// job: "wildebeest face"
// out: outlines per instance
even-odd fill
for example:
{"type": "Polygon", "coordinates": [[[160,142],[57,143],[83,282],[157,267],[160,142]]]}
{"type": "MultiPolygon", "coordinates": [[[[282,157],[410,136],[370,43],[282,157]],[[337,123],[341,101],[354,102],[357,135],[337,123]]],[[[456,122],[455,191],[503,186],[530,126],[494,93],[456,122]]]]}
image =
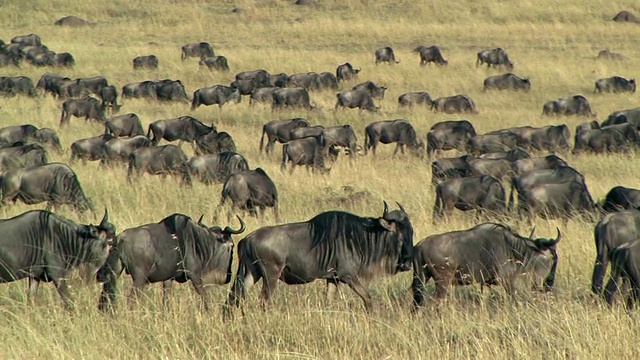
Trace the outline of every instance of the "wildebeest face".
{"type": "Polygon", "coordinates": [[[394,233],[397,236],[399,252],[399,257],[396,271],[410,271],[413,254],[413,229],[408,216],[403,206],[397,202],[399,209],[389,212],[388,205],[385,200],[384,204],[385,206],[383,215],[379,220],[382,227],[389,231],[394,233]]]}

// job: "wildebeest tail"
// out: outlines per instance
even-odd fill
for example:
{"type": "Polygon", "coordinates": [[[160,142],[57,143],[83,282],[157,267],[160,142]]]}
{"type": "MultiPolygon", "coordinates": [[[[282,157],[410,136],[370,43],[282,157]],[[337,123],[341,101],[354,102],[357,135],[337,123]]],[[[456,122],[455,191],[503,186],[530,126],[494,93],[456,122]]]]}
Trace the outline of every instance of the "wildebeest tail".
{"type": "Polygon", "coordinates": [[[197,90],[193,93],[193,97],[191,105],[191,109],[192,111],[196,109],[200,104],[199,100],[200,96],[199,97],[200,91],[201,90],[197,90]]]}
{"type": "Polygon", "coordinates": [[[509,212],[513,211],[515,205],[514,202],[514,192],[516,189],[516,183],[517,179],[514,175],[511,180],[510,192],[507,207],[507,211],[509,212]]]}
{"type": "Polygon", "coordinates": [[[99,300],[98,306],[99,310],[108,310],[115,304],[117,287],[117,281],[124,268],[119,255],[118,243],[110,249],[109,254],[105,263],[96,273],[96,281],[103,283],[103,288],[99,300]]]}
{"type": "Polygon", "coordinates": [[[289,160],[288,151],[289,144],[287,143],[286,143],[282,145],[282,153],[281,166],[281,170],[285,170],[287,161],[289,160]]]}
{"type": "Polygon", "coordinates": [[[264,144],[264,139],[267,129],[266,125],[263,126],[262,134],[260,142],[260,146],[259,147],[260,152],[262,152],[264,144]]]}
{"type": "Polygon", "coordinates": [[[429,280],[431,279],[432,275],[426,262],[421,251],[414,251],[413,264],[413,279],[411,287],[413,297],[413,301],[412,312],[415,312],[419,307],[424,305],[425,297],[424,291],[424,287],[429,280]]]}
{"type": "Polygon", "coordinates": [[[434,205],[433,214],[433,222],[435,223],[437,219],[441,218],[443,213],[443,203],[442,186],[438,185],[437,187],[436,185],[436,197],[434,205]]]}
{"type": "Polygon", "coordinates": [[[238,243],[238,254],[239,262],[236,277],[233,283],[227,300],[226,305],[230,307],[238,306],[240,301],[246,296],[245,280],[249,274],[252,276],[255,283],[262,277],[262,271],[260,268],[260,264],[253,248],[246,238],[238,243]]]}

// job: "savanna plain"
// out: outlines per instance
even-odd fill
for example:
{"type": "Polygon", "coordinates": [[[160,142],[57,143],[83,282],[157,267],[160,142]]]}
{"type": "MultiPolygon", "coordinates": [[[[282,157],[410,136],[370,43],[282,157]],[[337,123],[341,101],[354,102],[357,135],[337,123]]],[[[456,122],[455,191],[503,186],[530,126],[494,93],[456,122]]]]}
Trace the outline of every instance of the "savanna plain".
{"type": "MultiPolygon", "coordinates": [[[[335,91],[310,93],[318,109],[272,113],[270,106],[249,107],[247,98],[238,104],[190,109],[188,104],[125,100],[121,113],[134,112],[140,116],[145,127],[154,120],[190,115],[231,134],[251,168],[262,167],[278,186],[282,222],[303,221],[322,211],[339,208],[334,201],[347,185],[355,191],[368,190],[370,195],[347,210],[366,216],[380,216],[384,200],[405,205],[415,229],[415,243],[428,235],[476,226],[472,215],[457,213],[448,221],[432,225],[433,192],[429,161],[407,155],[392,159],[393,145],[381,145],[376,158],[361,155],[352,166],[344,156],[333,165],[330,175],[315,175],[298,168],[292,175],[280,171],[279,148],[267,157],[257,150],[263,122],[302,116],[312,123],[325,125],[352,124],[362,145],[364,126],[373,121],[401,118],[410,120],[422,138],[437,121],[467,118],[481,132],[522,125],[567,124],[571,130],[589,118],[541,116],[542,106],[548,100],[576,94],[585,95],[601,121],[611,112],[638,106],[638,94],[593,94],[595,79],[617,75],[633,79],[640,68],[640,25],[612,22],[613,17],[620,9],[640,13],[636,2],[538,0],[494,1],[321,0],[314,6],[297,6],[291,1],[217,1],[171,0],[109,1],[35,0],[2,2],[3,27],[0,36],[5,41],[16,35],[37,33],[52,51],[73,53],[76,67],[54,71],[72,78],[102,75],[119,88],[129,82],[169,78],[182,80],[190,96],[197,88],[230,83],[237,72],[256,69],[287,73],[331,71],[346,61],[361,69],[358,79],[341,85],[341,92],[366,79],[389,87],[377,114],[350,110],[334,111],[335,91]],[[515,64],[514,73],[531,79],[531,92],[482,92],[483,79],[503,72],[475,66],[476,52],[496,47],[505,49],[515,64]],[[464,115],[435,114],[427,108],[398,109],[397,96],[409,91],[427,91],[433,98],[463,93],[473,98],[479,113],[464,115]],[[180,47],[185,43],[210,41],[217,55],[227,56],[231,70],[228,74],[199,69],[197,58],[180,61],[180,47]],[[420,67],[416,45],[439,45],[450,65],[420,67]],[[133,71],[131,61],[135,56],[154,54],[161,60],[158,70],[133,71]],[[400,64],[374,65],[374,49],[392,45],[400,64]],[[72,14],[94,22],[93,26],[75,28],[54,26],[54,20],[72,14]],[[626,55],[624,61],[596,61],[595,55],[603,48],[626,55]],[[246,10],[240,13],[230,12],[235,6],[246,10]]],[[[197,296],[188,284],[174,285],[168,309],[162,308],[160,284],[148,286],[140,304],[125,304],[131,278],[123,274],[120,280],[118,309],[112,317],[96,310],[100,285],[82,286],[77,276],[72,281],[75,309],[70,313],[63,309],[53,286],[42,286],[35,306],[26,305],[26,280],[0,286],[0,357],[5,359],[136,358],[197,359],[201,358],[436,359],[484,358],[499,359],[631,359],[640,357],[640,314],[599,305],[590,294],[590,279],[595,253],[592,224],[576,218],[564,226],[561,221],[536,219],[537,235],[553,237],[557,225],[564,235],[558,247],[560,260],[554,292],[547,294],[532,293],[523,281],[516,301],[510,301],[500,287],[481,293],[479,286],[458,288],[448,301],[411,316],[410,272],[369,282],[375,310],[367,315],[360,299],[345,286],[331,303],[325,302],[323,281],[303,286],[278,286],[267,310],[262,312],[257,298],[259,286],[252,288],[245,303],[245,315],[223,324],[220,310],[230,287],[211,286],[212,311],[204,311],[197,296]]],[[[193,189],[181,187],[178,179],[143,176],[131,186],[126,181],[126,168],[101,169],[97,163],[72,165],[85,191],[99,209],[107,207],[119,231],[161,219],[177,211],[198,218],[202,213],[211,225],[222,186],[194,183],[193,189]]],[[[58,130],[65,154],[49,153],[53,161],[68,162],[71,142],[103,133],[103,126],[72,117],[70,126],[59,130],[60,102],[48,96],[33,99],[18,97],[0,100],[0,126],[28,123],[58,130]]],[[[637,155],[560,155],[584,175],[593,199],[601,199],[615,184],[640,188],[637,155]]],[[[47,70],[26,65],[1,68],[2,76],[27,75],[35,81],[47,70]]],[[[269,211],[264,219],[245,217],[249,231],[276,222],[269,211]]],[[[0,217],[7,218],[39,206],[14,205],[0,208],[0,217]]],[[[532,228],[515,217],[503,220],[525,236],[532,228]]],[[[96,223],[99,215],[80,217],[64,207],[59,212],[71,219],[96,223]]],[[[215,221],[226,226],[226,216],[215,221]]]]}

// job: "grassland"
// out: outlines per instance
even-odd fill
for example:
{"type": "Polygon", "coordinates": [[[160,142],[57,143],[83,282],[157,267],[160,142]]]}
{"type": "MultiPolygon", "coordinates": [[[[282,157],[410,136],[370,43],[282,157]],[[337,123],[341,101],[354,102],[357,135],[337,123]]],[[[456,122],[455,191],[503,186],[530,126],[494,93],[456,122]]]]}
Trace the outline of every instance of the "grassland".
{"type": "MultiPolygon", "coordinates": [[[[638,4],[622,2],[619,9],[602,0],[576,2],[553,0],[507,2],[503,1],[321,1],[317,6],[294,6],[291,1],[219,1],[171,0],[109,1],[2,1],[3,27],[0,37],[6,41],[17,34],[37,33],[54,52],[70,51],[78,60],[75,69],[58,71],[70,77],[103,75],[116,85],[149,79],[181,78],[189,94],[200,87],[230,83],[235,72],[263,68],[271,72],[332,71],[347,60],[362,70],[359,80],[371,80],[389,87],[379,114],[333,111],[335,92],[311,93],[319,111],[286,111],[276,115],[267,107],[249,108],[247,101],[222,108],[202,107],[191,113],[187,105],[125,101],[122,112],[136,112],[145,122],[189,114],[230,133],[252,167],[263,167],[279,186],[282,222],[301,221],[333,206],[319,201],[346,185],[372,192],[370,197],[350,210],[371,217],[382,212],[382,199],[401,202],[409,211],[418,240],[432,234],[474,226],[473,218],[459,213],[450,222],[431,226],[433,199],[428,161],[410,157],[391,160],[392,146],[380,148],[377,159],[362,157],[352,167],[343,158],[335,164],[329,176],[315,177],[303,171],[280,173],[278,156],[262,156],[257,149],[262,124],[271,119],[299,116],[323,125],[352,124],[362,141],[362,128],[371,121],[406,117],[422,135],[437,121],[459,118],[422,109],[398,110],[396,98],[407,91],[427,91],[434,97],[465,93],[473,98],[480,113],[466,116],[480,132],[513,126],[566,123],[572,129],[585,119],[540,117],[542,104],[553,98],[584,93],[601,120],[612,111],[638,106],[637,94],[593,95],[594,80],[615,75],[634,77],[640,65],[640,26],[610,21],[622,8],[640,14],[638,4]],[[482,93],[482,79],[500,72],[474,66],[477,51],[497,46],[504,48],[515,63],[515,74],[531,78],[532,90],[528,93],[482,93]],[[232,73],[212,73],[198,69],[197,60],[180,61],[180,45],[198,41],[210,41],[217,53],[228,57],[232,73]],[[449,61],[449,67],[419,67],[418,55],[410,51],[418,45],[438,44],[449,61]],[[137,55],[156,54],[160,60],[159,70],[133,72],[130,60],[137,55]],[[392,45],[401,64],[374,66],[373,50],[392,45]],[[97,23],[93,27],[69,28],[53,26],[54,20],[72,14],[97,23]],[[593,58],[603,48],[625,54],[626,61],[602,62],[593,58]],[[242,14],[230,12],[236,6],[246,9],[242,14]]],[[[161,309],[159,285],[149,287],[144,303],[128,308],[122,300],[116,317],[103,316],[95,308],[99,287],[73,286],[76,309],[71,315],[63,310],[52,286],[42,286],[37,307],[26,306],[24,281],[0,287],[0,357],[5,359],[134,358],[194,359],[199,358],[277,359],[286,358],[350,359],[568,358],[583,359],[639,358],[640,316],[617,308],[610,310],[596,305],[588,292],[594,253],[591,224],[572,220],[563,231],[556,291],[546,297],[523,291],[518,305],[505,300],[501,288],[481,295],[478,286],[461,289],[437,311],[430,307],[414,318],[408,313],[410,273],[370,283],[376,311],[365,315],[359,298],[344,288],[332,303],[324,302],[321,282],[301,287],[278,287],[269,310],[259,311],[256,287],[250,291],[245,316],[223,325],[218,309],[204,313],[191,287],[175,285],[168,312],[161,309]]],[[[221,186],[194,185],[192,189],[179,188],[177,180],[144,177],[133,187],[126,183],[124,167],[105,171],[93,163],[73,166],[86,192],[99,207],[108,207],[119,230],[156,221],[176,211],[205,218],[209,223],[218,203],[221,186]]],[[[584,174],[593,197],[601,199],[613,185],[640,186],[637,156],[567,156],[566,160],[584,174]]],[[[27,123],[58,129],[60,103],[47,97],[35,99],[13,98],[0,102],[0,126],[27,123]]],[[[100,125],[72,118],[71,126],[59,132],[66,150],[73,140],[102,133],[100,125]]],[[[2,75],[27,75],[36,81],[46,70],[25,65],[21,69],[1,68],[2,75]]],[[[552,236],[559,221],[536,220],[538,235],[552,236]]],[[[0,209],[0,217],[10,217],[31,208],[21,204],[0,209]]],[[[211,287],[213,302],[223,304],[228,287],[211,287]]],[[[274,222],[269,214],[263,221],[247,218],[249,231],[274,222]]],[[[512,218],[507,222],[524,234],[531,229],[512,218]]],[[[130,280],[122,277],[121,294],[127,293],[130,280]]],[[[62,214],[77,220],[77,216],[64,208],[62,214]]],[[[52,159],[67,162],[68,152],[52,159]]]]}

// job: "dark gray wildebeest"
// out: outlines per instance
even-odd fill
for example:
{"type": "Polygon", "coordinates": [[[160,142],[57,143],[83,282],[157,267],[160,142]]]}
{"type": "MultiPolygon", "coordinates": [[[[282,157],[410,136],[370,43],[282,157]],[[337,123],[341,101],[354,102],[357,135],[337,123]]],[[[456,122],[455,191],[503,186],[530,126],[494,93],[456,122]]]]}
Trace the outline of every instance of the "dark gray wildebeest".
{"type": "Polygon", "coordinates": [[[600,51],[596,57],[597,60],[623,60],[626,58],[622,54],[609,51],[610,50],[606,49],[600,51]]]}
{"type": "Polygon", "coordinates": [[[484,175],[491,176],[500,181],[510,180],[514,174],[513,163],[506,159],[484,159],[478,158],[476,159],[468,159],[469,167],[472,175],[477,176],[484,175]]]}
{"type": "Polygon", "coordinates": [[[116,88],[113,84],[108,86],[104,87],[99,90],[98,95],[101,100],[103,108],[107,109],[107,107],[111,107],[112,113],[117,113],[121,106],[117,102],[118,93],[116,88]]]}
{"type": "Polygon", "coordinates": [[[193,177],[206,184],[219,183],[224,183],[232,174],[250,169],[248,163],[242,155],[234,152],[223,152],[216,154],[208,154],[200,156],[195,156],[190,159],[187,164],[193,177]]]}
{"type": "Polygon", "coordinates": [[[401,61],[397,60],[396,60],[393,49],[390,47],[382,47],[384,48],[380,48],[375,51],[375,64],[377,65],[380,63],[386,62],[388,64],[398,63],[401,61]]]}
{"type": "Polygon", "coordinates": [[[164,139],[170,142],[180,139],[179,146],[181,146],[183,140],[191,143],[195,147],[194,142],[199,138],[211,132],[216,130],[215,125],[207,126],[195,118],[190,116],[182,116],[177,118],[153,121],[148,128],[147,135],[151,140],[154,146],[158,144],[161,139],[164,139]],[[152,133],[154,137],[150,137],[152,133]]]}
{"type": "Polygon", "coordinates": [[[621,245],[611,250],[610,254],[611,262],[611,276],[605,288],[605,300],[609,306],[612,306],[620,287],[626,282],[629,287],[626,302],[626,306],[628,310],[632,310],[640,299],[640,269],[638,264],[640,264],[640,239],[635,241],[621,245]]]}
{"type": "Polygon", "coordinates": [[[505,213],[506,207],[506,198],[504,189],[499,180],[491,176],[482,175],[460,178],[455,178],[443,181],[436,186],[436,197],[433,212],[433,223],[436,224],[440,219],[449,217],[454,209],[458,209],[463,211],[476,210],[476,216],[479,218],[483,212],[488,211],[490,215],[500,215],[505,213]]]}
{"type": "Polygon", "coordinates": [[[262,88],[262,86],[257,86],[255,81],[257,80],[253,79],[248,79],[246,80],[236,80],[232,82],[231,82],[229,86],[233,89],[238,91],[240,95],[250,95],[252,94],[254,90],[262,88]]]}
{"type": "Polygon", "coordinates": [[[591,291],[597,295],[601,295],[602,291],[603,281],[609,262],[612,250],[625,244],[630,243],[640,238],[640,211],[635,209],[631,209],[605,215],[596,225],[594,231],[594,235],[596,250],[596,257],[593,270],[591,291]]]}
{"type": "Polygon", "coordinates": [[[250,97],[249,103],[252,107],[256,103],[266,103],[271,104],[273,101],[273,95],[276,90],[280,89],[280,87],[264,87],[255,89],[251,92],[250,97]]]}
{"type": "Polygon", "coordinates": [[[623,22],[640,23],[640,19],[639,19],[632,13],[628,11],[624,10],[616,14],[616,15],[613,19],[613,21],[619,22],[623,22]]]}
{"type": "Polygon", "coordinates": [[[452,158],[442,158],[431,162],[432,178],[431,184],[435,186],[438,182],[450,179],[471,176],[471,169],[469,165],[469,160],[474,159],[469,155],[463,155],[463,156],[452,158]]]}
{"type": "Polygon", "coordinates": [[[361,70],[361,69],[354,68],[351,64],[347,62],[338,66],[336,69],[336,78],[338,82],[343,81],[348,81],[356,77],[357,75],[361,70]]]}
{"type": "Polygon", "coordinates": [[[627,144],[631,146],[636,147],[640,146],[640,136],[637,131],[636,127],[629,123],[623,123],[619,124],[604,126],[600,129],[613,129],[621,133],[625,137],[627,144]]]}
{"type": "Polygon", "coordinates": [[[636,209],[640,207],[640,190],[621,186],[614,186],[607,194],[601,206],[602,211],[608,213],[626,210],[636,209]]]}
{"type": "Polygon", "coordinates": [[[276,223],[279,222],[279,216],[278,193],[274,183],[264,170],[259,167],[254,170],[248,170],[236,173],[230,176],[224,183],[221,194],[221,200],[217,210],[219,211],[229,198],[232,202],[231,209],[227,217],[230,218],[231,212],[236,209],[249,212],[251,216],[258,216],[258,209],[260,209],[260,216],[263,217],[265,208],[272,207],[276,223]]]}
{"type": "Polygon", "coordinates": [[[350,90],[352,91],[341,92],[337,94],[337,101],[335,107],[335,111],[342,107],[347,108],[359,108],[360,111],[365,110],[376,112],[380,109],[375,106],[372,95],[366,90],[350,90]]]}
{"type": "Polygon", "coordinates": [[[39,143],[32,143],[26,144],[19,142],[12,145],[12,146],[0,148],[0,171],[8,171],[21,168],[47,164],[48,162],[48,158],[46,150],[39,143]]]}
{"type": "Polygon", "coordinates": [[[37,127],[29,124],[17,125],[0,128],[0,148],[3,147],[10,146],[19,142],[27,143],[28,142],[34,141],[42,145],[46,145],[54,149],[59,152],[62,152],[62,149],[59,138],[54,130],[47,128],[38,129],[37,127]]]}
{"type": "Polygon", "coordinates": [[[140,98],[156,100],[157,96],[156,83],[153,81],[144,81],[140,82],[130,83],[123,86],[122,91],[122,98],[140,98]]]}
{"type": "Polygon", "coordinates": [[[0,271],[0,282],[5,283],[28,278],[28,302],[35,302],[40,282],[53,282],[66,307],[70,309],[73,305],[66,282],[69,274],[74,268],[85,267],[87,277],[94,274],[106,261],[110,246],[115,236],[116,227],[108,221],[108,214],[106,210],[101,222],[97,225],[80,224],[48,211],[31,210],[9,219],[1,219],[0,224],[0,231],[3,235],[0,241],[0,261],[3,265],[0,271]]]}
{"type": "Polygon", "coordinates": [[[25,76],[9,77],[2,76],[0,79],[0,94],[4,96],[8,96],[23,95],[31,97],[38,96],[34,86],[33,82],[30,78],[25,76]]]}
{"type": "Polygon", "coordinates": [[[51,67],[55,66],[55,53],[51,51],[47,51],[43,53],[27,53],[24,59],[33,66],[40,67],[51,66],[51,67]]]}
{"type": "Polygon", "coordinates": [[[517,175],[521,175],[528,172],[535,170],[550,169],[556,169],[563,166],[568,166],[567,162],[561,158],[555,155],[551,154],[544,157],[518,159],[518,160],[512,162],[513,164],[513,170],[517,175]]]}
{"type": "Polygon", "coordinates": [[[330,151],[335,153],[332,155],[333,161],[337,156],[336,151],[340,151],[335,147],[342,147],[350,157],[351,160],[354,160],[359,148],[356,135],[351,125],[336,125],[334,126],[326,127],[322,133],[324,140],[325,148],[324,146],[325,156],[329,155],[330,151]]]}
{"type": "Polygon", "coordinates": [[[466,147],[468,153],[473,154],[480,154],[496,152],[504,152],[518,148],[517,147],[519,139],[517,135],[509,132],[501,132],[497,134],[481,134],[470,137],[467,142],[466,147]]]}
{"type": "Polygon", "coordinates": [[[158,68],[158,64],[159,62],[157,56],[153,55],[147,55],[143,56],[139,56],[134,58],[132,62],[133,64],[133,68],[134,70],[139,69],[156,69],[158,68]]]}
{"type": "Polygon", "coordinates": [[[496,134],[506,132],[515,134],[518,138],[517,146],[524,149],[542,151],[546,151],[553,153],[557,151],[566,152],[570,149],[570,131],[568,127],[564,125],[549,125],[538,128],[527,126],[516,127],[499,130],[487,133],[488,134],[496,134]]]}
{"type": "Polygon", "coordinates": [[[325,167],[325,149],[326,145],[323,136],[318,136],[308,137],[292,140],[283,144],[282,150],[281,171],[284,171],[288,162],[291,162],[290,174],[292,174],[296,166],[306,165],[308,169],[324,174],[329,173],[330,169],[325,167]]]}
{"type": "Polygon", "coordinates": [[[438,98],[432,101],[431,108],[433,110],[436,112],[443,112],[448,114],[457,113],[477,113],[475,105],[473,101],[469,96],[461,94],[451,96],[438,98]]]}
{"type": "Polygon", "coordinates": [[[213,57],[206,57],[202,58],[199,62],[199,66],[201,67],[205,66],[208,70],[212,71],[214,70],[221,71],[225,71],[225,72],[230,70],[226,56],[215,56],[213,57]]]}
{"type": "Polygon", "coordinates": [[[73,99],[65,100],[62,105],[62,110],[60,120],[60,126],[68,124],[71,116],[78,117],[84,117],[86,121],[92,119],[101,122],[106,122],[105,110],[100,101],[91,97],[87,97],[79,99],[73,99]]]}
{"type": "Polygon", "coordinates": [[[520,193],[521,189],[531,188],[533,186],[541,184],[555,184],[570,183],[574,182],[582,185],[586,188],[584,177],[581,173],[569,166],[563,166],[553,169],[545,169],[533,170],[520,175],[516,175],[512,178],[511,185],[511,189],[509,199],[509,205],[511,209],[515,205],[514,192],[520,193]]]}
{"type": "Polygon", "coordinates": [[[184,44],[181,48],[181,60],[185,60],[188,57],[199,57],[197,58],[211,57],[215,56],[214,51],[211,45],[207,42],[201,42],[197,43],[184,44]]]}
{"type": "Polygon", "coordinates": [[[218,154],[224,152],[235,152],[236,148],[235,143],[232,137],[226,132],[218,132],[214,130],[205,135],[202,136],[196,139],[196,144],[195,155],[218,154]]]}
{"type": "Polygon", "coordinates": [[[427,92],[409,92],[411,93],[406,93],[399,96],[398,101],[398,105],[401,107],[410,107],[416,105],[431,106],[432,100],[430,96],[427,92]]]}
{"type": "Polygon", "coordinates": [[[490,90],[508,90],[519,91],[517,90],[530,91],[531,85],[529,78],[521,78],[511,73],[507,73],[500,75],[487,77],[484,81],[483,86],[483,91],[490,90]]]}
{"type": "Polygon", "coordinates": [[[315,72],[309,72],[305,73],[299,73],[290,75],[287,80],[287,87],[300,87],[304,88],[309,91],[321,90],[322,86],[320,82],[319,74],[315,72]]]}
{"type": "Polygon", "coordinates": [[[583,152],[604,153],[606,152],[611,153],[621,152],[626,154],[630,152],[626,137],[616,129],[609,127],[591,130],[584,130],[575,135],[573,154],[578,154],[583,152]]]}
{"type": "Polygon", "coordinates": [[[434,45],[430,46],[420,46],[416,47],[413,51],[419,53],[420,57],[420,65],[424,66],[430,63],[434,63],[437,65],[443,66],[448,65],[448,61],[444,59],[438,46],[434,45]]]}
{"type": "Polygon", "coordinates": [[[536,214],[544,219],[561,218],[566,225],[568,219],[580,215],[585,221],[589,222],[593,221],[595,213],[595,204],[585,185],[579,182],[567,182],[563,183],[544,183],[521,187],[518,188],[518,213],[522,216],[527,216],[531,223],[536,214]]]}
{"type": "Polygon", "coordinates": [[[356,85],[351,90],[364,90],[368,92],[374,99],[384,99],[385,91],[387,90],[387,86],[381,86],[371,81],[367,81],[356,85]]]}
{"type": "Polygon", "coordinates": [[[514,66],[507,53],[501,48],[493,48],[495,49],[481,51],[477,53],[476,67],[480,66],[486,63],[488,67],[494,66],[495,67],[504,67],[509,70],[513,70],[514,66]]]}
{"type": "Polygon", "coordinates": [[[164,101],[175,101],[188,102],[189,100],[185,90],[184,86],[180,80],[163,79],[165,80],[156,81],[156,96],[157,100],[164,101]]]}
{"type": "Polygon", "coordinates": [[[466,120],[449,120],[436,123],[430,129],[426,136],[427,142],[427,155],[431,158],[437,151],[439,152],[443,150],[453,150],[464,151],[467,143],[470,138],[476,136],[476,131],[472,124],[466,120]]]}
{"type": "Polygon", "coordinates": [[[414,247],[412,292],[414,311],[425,304],[424,287],[430,279],[434,279],[436,288],[435,297],[439,299],[446,298],[450,287],[454,285],[469,285],[480,282],[482,289],[485,286],[502,285],[509,296],[515,295],[516,280],[522,275],[529,274],[537,288],[544,277],[544,291],[551,291],[554,284],[558,261],[556,247],[561,238],[561,234],[558,228],[556,239],[534,238],[535,227],[531,232],[528,238],[521,236],[504,224],[485,223],[466,230],[449,232],[430,236],[418,242],[414,247]]]}
{"type": "Polygon", "coordinates": [[[312,110],[315,107],[310,104],[309,95],[308,91],[304,88],[300,87],[294,88],[285,88],[274,91],[273,96],[272,107],[272,111],[280,110],[286,108],[304,108],[308,110],[312,110]]]}
{"type": "Polygon", "coordinates": [[[4,172],[0,177],[0,187],[2,191],[2,198],[0,202],[3,206],[8,201],[14,203],[19,200],[28,205],[38,204],[42,202],[47,202],[47,210],[54,209],[62,205],[70,205],[75,211],[82,213],[87,210],[95,211],[90,199],[86,197],[76,175],[70,167],[61,163],[52,163],[4,172]]]}
{"type": "Polygon", "coordinates": [[[55,74],[45,73],[40,78],[36,84],[36,89],[42,89],[44,95],[48,92],[55,97],[59,97],[61,94],[61,89],[64,84],[73,81],[70,78],[63,76],[55,74]]]}
{"type": "Polygon", "coordinates": [[[132,152],[129,157],[129,163],[127,175],[128,182],[132,182],[134,173],[138,176],[143,172],[153,175],[160,175],[164,178],[168,174],[180,176],[184,186],[192,186],[192,178],[187,163],[188,159],[184,152],[177,146],[169,144],[170,145],[142,147],[132,152]]]}
{"type": "Polygon", "coordinates": [[[72,68],[75,64],[75,60],[72,54],[71,54],[67,52],[62,52],[64,53],[59,53],[55,54],[54,59],[54,63],[56,67],[67,67],[72,68]]]}
{"type": "Polygon", "coordinates": [[[104,266],[98,271],[97,280],[104,283],[98,307],[102,310],[108,310],[115,304],[117,280],[123,270],[131,276],[133,283],[129,296],[130,304],[138,299],[143,289],[149,283],[163,282],[163,305],[168,305],[169,290],[173,281],[180,283],[190,281],[196,292],[201,298],[205,309],[209,308],[209,300],[205,286],[212,284],[224,285],[230,282],[234,247],[232,235],[241,234],[246,228],[245,224],[239,216],[240,228],[235,230],[228,226],[223,229],[219,226],[209,227],[202,223],[202,217],[196,222],[186,215],[175,213],[158,222],[127,229],[119,234],[109,254],[104,266]]]}
{"type": "Polygon", "coordinates": [[[76,16],[66,16],[59,19],[54,22],[54,25],[59,26],[69,26],[73,27],[89,25],[93,25],[94,24],[86,20],[76,16]]]}
{"type": "Polygon", "coordinates": [[[521,149],[513,149],[513,150],[493,152],[485,153],[478,156],[478,158],[489,159],[506,159],[514,163],[516,160],[527,158],[531,158],[531,155],[525,151],[521,149]]]}
{"type": "Polygon", "coordinates": [[[264,145],[264,137],[267,136],[267,143],[265,149],[266,154],[273,150],[275,142],[285,143],[291,140],[290,135],[292,130],[299,128],[308,127],[309,123],[303,118],[295,118],[287,120],[274,120],[266,123],[263,126],[262,134],[259,147],[261,153],[264,145]]]}
{"type": "Polygon", "coordinates": [[[139,135],[144,135],[144,132],[140,118],[134,113],[129,113],[123,115],[115,116],[111,118],[105,122],[105,134],[111,134],[115,137],[119,137],[126,136],[131,137],[139,135]]]}
{"type": "Polygon", "coordinates": [[[611,92],[615,93],[622,92],[632,92],[632,93],[636,91],[636,84],[635,79],[629,79],[629,80],[619,76],[612,76],[614,77],[604,78],[600,79],[595,82],[595,86],[594,93],[601,92],[611,92]]]}
{"type": "Polygon", "coordinates": [[[13,37],[10,42],[13,44],[20,44],[24,46],[30,45],[33,46],[38,46],[42,45],[41,39],[37,34],[31,33],[32,34],[25,35],[21,35],[13,37]]]}
{"type": "Polygon", "coordinates": [[[130,154],[139,148],[152,146],[152,143],[150,139],[144,135],[137,135],[129,138],[130,137],[115,138],[105,143],[104,147],[105,157],[101,164],[106,165],[111,164],[114,162],[128,162],[130,154]]]}
{"type": "Polygon", "coordinates": [[[602,124],[601,127],[618,124],[625,123],[630,123],[640,130],[640,107],[635,108],[612,112],[606,119],[602,124]]]}
{"type": "Polygon", "coordinates": [[[319,74],[319,80],[321,88],[322,89],[331,89],[336,90],[339,88],[337,78],[332,73],[328,72],[322,72],[320,73],[319,74]]]}
{"type": "Polygon", "coordinates": [[[575,134],[576,134],[582,131],[587,130],[599,129],[600,125],[597,120],[593,120],[589,122],[584,122],[577,125],[575,129],[575,134]]]}
{"type": "Polygon", "coordinates": [[[267,87],[271,86],[270,83],[270,75],[267,71],[262,69],[257,69],[259,70],[246,71],[239,73],[235,75],[235,80],[252,80],[254,85],[256,88],[263,87],[267,87]]]}
{"type": "Polygon", "coordinates": [[[281,87],[286,87],[287,80],[288,78],[288,74],[284,73],[279,73],[277,74],[269,74],[269,82],[268,86],[271,87],[278,87],[283,88],[281,87]]]}
{"type": "Polygon", "coordinates": [[[547,116],[552,115],[561,115],[568,116],[572,115],[596,117],[598,115],[593,112],[587,99],[581,95],[576,95],[568,97],[551,100],[544,104],[542,114],[547,116]]]}
{"type": "Polygon", "coordinates": [[[19,67],[20,65],[21,57],[18,55],[14,55],[10,53],[5,53],[0,51],[0,67],[8,66],[12,66],[19,67]]]}
{"type": "Polygon", "coordinates": [[[370,293],[366,290],[361,281],[366,281],[384,275],[391,275],[410,270],[413,246],[413,228],[408,215],[401,205],[399,210],[390,211],[386,201],[382,217],[364,217],[341,211],[331,211],[320,213],[307,221],[260,228],[245,237],[238,243],[239,262],[237,274],[227,301],[229,307],[240,306],[240,301],[245,298],[246,292],[252,285],[262,279],[263,285],[260,297],[264,304],[268,303],[279,279],[289,285],[310,283],[318,279],[325,280],[327,285],[327,301],[332,299],[340,283],[346,284],[361,298],[367,311],[372,311],[372,301],[370,293]]]}
{"type": "Polygon", "coordinates": [[[366,156],[370,147],[374,156],[379,142],[383,144],[389,144],[395,142],[396,146],[393,153],[394,157],[400,149],[402,154],[405,154],[405,147],[408,147],[409,151],[415,156],[419,156],[423,155],[424,149],[424,142],[418,139],[416,132],[411,123],[404,119],[398,119],[394,120],[390,120],[374,122],[368,125],[365,129],[364,148],[366,156]]]}
{"type": "Polygon", "coordinates": [[[215,86],[204,88],[200,88],[193,93],[193,98],[191,106],[192,111],[201,105],[209,106],[210,105],[218,104],[220,110],[225,103],[233,101],[237,104],[241,102],[241,95],[239,89],[234,89],[230,87],[222,85],[215,85],[215,86]]]}
{"type": "Polygon", "coordinates": [[[104,146],[106,142],[114,138],[114,136],[110,134],[103,134],[98,136],[76,140],[70,145],[71,153],[69,163],[72,164],[78,159],[82,160],[83,166],[88,161],[93,161],[102,160],[106,157],[104,146]]]}
{"type": "Polygon", "coordinates": [[[297,128],[290,130],[289,141],[293,140],[311,136],[319,136],[323,134],[325,128],[321,125],[310,126],[297,128]]]}

